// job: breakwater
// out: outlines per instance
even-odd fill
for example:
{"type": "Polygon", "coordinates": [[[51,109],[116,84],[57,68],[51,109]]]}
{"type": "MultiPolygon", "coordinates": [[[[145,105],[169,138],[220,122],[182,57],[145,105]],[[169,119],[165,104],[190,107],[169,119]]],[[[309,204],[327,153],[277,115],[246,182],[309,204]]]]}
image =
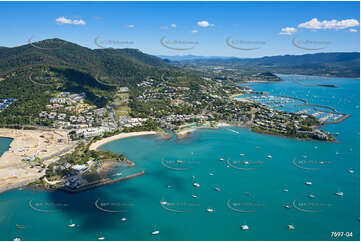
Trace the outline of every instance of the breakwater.
{"type": "Polygon", "coordinates": [[[113,179],[107,178],[97,181],[89,183],[86,185],[78,187],[73,189],[69,187],[65,187],[59,188],[62,190],[67,192],[74,193],[80,192],[96,188],[102,186],[126,180],[140,176],[144,175],[145,173],[145,171],[141,171],[141,172],[127,176],[116,179],[113,179]]]}

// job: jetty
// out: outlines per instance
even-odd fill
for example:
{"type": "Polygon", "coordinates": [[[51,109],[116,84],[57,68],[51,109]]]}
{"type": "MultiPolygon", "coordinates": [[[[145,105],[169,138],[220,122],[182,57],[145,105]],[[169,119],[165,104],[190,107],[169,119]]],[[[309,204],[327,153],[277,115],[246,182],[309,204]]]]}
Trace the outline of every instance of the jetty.
{"type": "Polygon", "coordinates": [[[116,179],[105,178],[101,180],[92,182],[82,186],[77,187],[73,189],[69,187],[62,187],[59,189],[70,193],[76,193],[85,191],[96,188],[102,186],[115,183],[133,178],[144,175],[146,171],[143,171],[127,176],[116,179]]]}

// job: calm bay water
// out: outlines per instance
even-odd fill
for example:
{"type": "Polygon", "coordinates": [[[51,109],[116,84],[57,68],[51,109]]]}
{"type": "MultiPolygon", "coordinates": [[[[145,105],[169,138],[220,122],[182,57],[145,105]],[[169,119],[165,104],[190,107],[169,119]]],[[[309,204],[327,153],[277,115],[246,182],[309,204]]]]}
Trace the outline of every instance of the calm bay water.
{"type": "MultiPolygon", "coordinates": [[[[359,220],[360,212],[359,189],[360,185],[359,100],[359,79],[326,78],[314,77],[303,81],[310,83],[336,84],[339,88],[301,86],[291,81],[291,77],[282,75],[285,82],[253,85],[254,90],[267,91],[272,95],[285,95],[303,98],[314,104],[328,105],[336,108],[340,112],[352,115],[340,124],[327,125],[322,128],[333,133],[339,132],[336,143],[307,141],[257,134],[243,128],[227,127],[216,130],[199,130],[180,142],[175,139],[163,140],[156,136],[133,137],[106,144],[101,149],[124,153],[131,160],[136,163],[136,167],[126,170],[118,169],[113,172],[115,177],[145,170],[144,176],[77,194],[23,190],[11,191],[0,195],[0,240],[10,240],[17,237],[27,240],[95,240],[102,235],[107,240],[331,240],[331,232],[352,232],[352,237],[343,237],[338,239],[360,240],[359,220]],[[295,159],[295,164],[318,170],[308,170],[297,167],[291,162],[295,159]],[[239,226],[243,224],[249,225],[249,231],[242,231],[239,226]],[[74,229],[67,226],[70,222],[78,224],[74,229]],[[151,235],[153,230],[160,230],[160,235],[151,235]],[[341,191],[345,193],[343,198],[334,194],[341,191]],[[294,225],[295,230],[288,230],[288,224],[294,225]],[[16,228],[16,224],[27,226],[23,229],[16,228]],[[312,181],[312,186],[305,185],[305,181],[312,181]],[[348,169],[353,169],[356,173],[350,174],[348,169]],[[201,187],[192,186],[196,181],[201,187]],[[175,170],[168,167],[179,168],[184,170],[175,170]],[[314,199],[310,198],[310,194],[316,195],[314,199]],[[168,204],[159,204],[164,200],[168,204]],[[290,210],[282,206],[289,205],[290,210]],[[128,221],[121,221],[124,216],[128,221]],[[214,209],[212,213],[205,210],[214,209]],[[184,163],[176,163],[179,159],[184,163]],[[225,160],[219,161],[222,156],[225,160]],[[216,192],[215,187],[221,190],[216,192]]],[[[10,141],[1,140],[0,149],[6,150],[10,141]]]]}

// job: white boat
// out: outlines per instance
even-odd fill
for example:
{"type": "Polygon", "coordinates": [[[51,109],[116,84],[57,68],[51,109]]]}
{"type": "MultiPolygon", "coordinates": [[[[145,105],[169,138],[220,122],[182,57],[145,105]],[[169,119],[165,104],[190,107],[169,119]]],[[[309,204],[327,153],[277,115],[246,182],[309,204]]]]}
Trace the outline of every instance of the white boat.
{"type": "Polygon", "coordinates": [[[294,230],[296,228],[292,225],[288,225],[288,227],[290,230],[294,230]]]}
{"type": "Polygon", "coordinates": [[[213,188],[216,190],[214,191],[218,191],[222,190],[218,187],[213,188]]]}
{"type": "Polygon", "coordinates": [[[312,182],[308,181],[306,181],[305,184],[308,185],[312,185],[312,182]]]}
{"type": "Polygon", "coordinates": [[[250,162],[247,161],[243,162],[245,165],[248,165],[249,163],[250,162]]]}
{"type": "Polygon", "coordinates": [[[337,192],[336,195],[339,196],[343,196],[345,194],[342,192],[337,192]]]}
{"type": "Polygon", "coordinates": [[[240,226],[242,230],[248,230],[249,229],[248,225],[242,225],[240,226]]]}
{"type": "Polygon", "coordinates": [[[14,238],[13,241],[21,241],[21,239],[19,238],[14,238]]]}
{"type": "Polygon", "coordinates": [[[194,198],[197,198],[197,196],[192,194],[193,199],[194,198]]]}
{"type": "Polygon", "coordinates": [[[193,186],[196,187],[200,187],[200,184],[196,183],[193,183],[193,186]]]}
{"type": "Polygon", "coordinates": [[[101,241],[105,239],[104,237],[100,237],[97,239],[101,241]]]}
{"type": "Polygon", "coordinates": [[[120,220],[124,222],[127,221],[127,218],[124,217],[120,220]]]}
{"type": "Polygon", "coordinates": [[[316,196],[312,194],[310,194],[309,197],[313,199],[317,197],[316,196]]]}
{"type": "Polygon", "coordinates": [[[285,192],[286,192],[290,191],[287,189],[282,190],[285,192]]]}
{"type": "Polygon", "coordinates": [[[240,153],[240,156],[244,156],[246,154],[240,153]]]}
{"type": "Polygon", "coordinates": [[[214,212],[215,210],[216,209],[209,208],[205,211],[210,212],[214,212]]]}
{"type": "Polygon", "coordinates": [[[160,204],[163,205],[167,205],[167,202],[165,201],[161,201],[160,204]]]}
{"type": "Polygon", "coordinates": [[[224,158],[220,158],[220,161],[224,161],[224,158]]]}
{"type": "Polygon", "coordinates": [[[289,209],[291,207],[288,205],[284,205],[285,208],[289,209]]]}
{"type": "Polygon", "coordinates": [[[153,235],[157,235],[161,232],[158,230],[153,231],[151,234],[153,235]]]}
{"type": "Polygon", "coordinates": [[[211,172],[211,173],[208,174],[211,176],[215,175],[211,172]]]}
{"type": "Polygon", "coordinates": [[[352,174],[355,172],[353,169],[349,169],[348,172],[352,174]]]}
{"type": "Polygon", "coordinates": [[[271,159],[273,157],[271,155],[267,155],[267,158],[271,159]]]}
{"type": "Polygon", "coordinates": [[[76,225],[74,222],[73,224],[71,219],[70,221],[70,224],[68,224],[68,227],[71,228],[75,227],[76,225]]]}

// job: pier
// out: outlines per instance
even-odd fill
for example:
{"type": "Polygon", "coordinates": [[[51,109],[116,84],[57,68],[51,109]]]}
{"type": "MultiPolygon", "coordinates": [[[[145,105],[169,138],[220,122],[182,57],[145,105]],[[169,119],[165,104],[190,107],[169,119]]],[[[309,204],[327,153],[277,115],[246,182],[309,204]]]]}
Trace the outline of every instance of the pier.
{"type": "Polygon", "coordinates": [[[102,186],[126,180],[140,176],[144,175],[145,173],[145,171],[141,171],[141,172],[127,176],[116,179],[114,179],[106,178],[99,181],[92,182],[87,184],[83,186],[78,187],[74,189],[72,189],[68,187],[64,187],[60,188],[61,190],[72,193],[82,192],[88,190],[96,188],[102,186]]]}

